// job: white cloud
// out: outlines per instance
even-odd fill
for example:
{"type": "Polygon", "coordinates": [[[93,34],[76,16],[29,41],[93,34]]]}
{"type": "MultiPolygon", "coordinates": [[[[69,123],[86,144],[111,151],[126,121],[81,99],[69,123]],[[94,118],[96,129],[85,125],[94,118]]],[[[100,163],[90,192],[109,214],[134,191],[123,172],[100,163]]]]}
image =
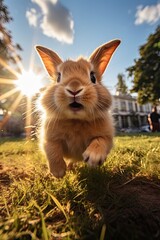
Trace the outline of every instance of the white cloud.
{"type": "MultiPolygon", "coordinates": [[[[73,43],[74,33],[74,22],[71,14],[69,10],[58,1],[60,0],[32,0],[32,2],[38,5],[38,6],[41,10],[41,19],[39,19],[38,24],[39,26],[42,30],[43,34],[47,36],[52,38],[56,38],[58,41],[63,42],[70,44],[73,43]]],[[[36,15],[38,20],[38,14],[36,13],[34,14],[32,9],[29,11],[27,11],[26,15],[30,25],[33,19],[36,15]]]]}
{"type": "Polygon", "coordinates": [[[160,3],[155,4],[157,5],[146,6],[144,7],[141,5],[137,7],[137,11],[135,15],[136,19],[135,20],[135,24],[138,25],[145,23],[152,24],[156,23],[159,19],[160,21],[160,3]]]}
{"type": "Polygon", "coordinates": [[[38,16],[36,10],[37,9],[32,8],[26,12],[26,16],[30,25],[36,27],[37,25],[38,16]]]}

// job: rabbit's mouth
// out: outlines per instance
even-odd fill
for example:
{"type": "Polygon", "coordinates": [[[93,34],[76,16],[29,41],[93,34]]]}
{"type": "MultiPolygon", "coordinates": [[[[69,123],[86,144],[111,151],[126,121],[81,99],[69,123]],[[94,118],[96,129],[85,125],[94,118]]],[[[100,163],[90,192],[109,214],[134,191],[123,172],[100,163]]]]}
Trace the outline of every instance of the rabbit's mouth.
{"type": "Polygon", "coordinates": [[[78,111],[82,109],[83,107],[83,105],[77,102],[71,102],[73,103],[69,104],[70,108],[74,111],[78,111]]]}

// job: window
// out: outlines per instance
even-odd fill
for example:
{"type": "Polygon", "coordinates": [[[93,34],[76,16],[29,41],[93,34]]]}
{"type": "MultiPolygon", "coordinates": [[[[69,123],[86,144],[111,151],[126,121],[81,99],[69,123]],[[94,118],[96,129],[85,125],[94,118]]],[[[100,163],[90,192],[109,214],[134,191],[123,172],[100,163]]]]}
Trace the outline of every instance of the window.
{"type": "Polygon", "coordinates": [[[135,109],[136,113],[138,110],[138,106],[136,102],[135,103],[135,109]]]}
{"type": "Polygon", "coordinates": [[[128,102],[128,105],[129,111],[133,111],[133,106],[132,102],[128,102]]]}
{"type": "Polygon", "coordinates": [[[126,111],[126,102],[125,101],[121,101],[121,111],[126,111]]]}
{"type": "Polygon", "coordinates": [[[121,116],[122,128],[128,128],[129,124],[128,126],[128,120],[127,116],[121,116]]]}
{"type": "Polygon", "coordinates": [[[113,112],[118,112],[118,103],[115,99],[113,102],[113,112]]]}
{"type": "Polygon", "coordinates": [[[143,105],[140,105],[140,112],[143,112],[143,105]]]}

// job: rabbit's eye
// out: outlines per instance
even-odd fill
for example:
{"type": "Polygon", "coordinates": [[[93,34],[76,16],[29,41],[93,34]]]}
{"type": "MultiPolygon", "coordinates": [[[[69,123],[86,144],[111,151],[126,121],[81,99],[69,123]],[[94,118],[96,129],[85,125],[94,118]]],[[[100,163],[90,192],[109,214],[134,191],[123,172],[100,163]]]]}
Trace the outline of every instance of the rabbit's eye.
{"type": "Polygon", "coordinates": [[[61,73],[59,71],[57,74],[57,82],[59,83],[61,79],[61,73]]]}
{"type": "Polygon", "coordinates": [[[90,74],[90,78],[93,84],[94,83],[95,84],[96,83],[96,79],[95,75],[93,71],[91,71],[90,74]]]}

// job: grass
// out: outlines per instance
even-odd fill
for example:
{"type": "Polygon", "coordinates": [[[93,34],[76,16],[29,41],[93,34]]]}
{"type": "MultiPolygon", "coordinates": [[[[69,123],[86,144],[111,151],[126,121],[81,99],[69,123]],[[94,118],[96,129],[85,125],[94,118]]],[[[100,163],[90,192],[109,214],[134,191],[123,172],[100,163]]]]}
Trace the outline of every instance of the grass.
{"type": "Polygon", "coordinates": [[[59,240],[63,239],[68,240],[72,239],[89,240],[117,240],[121,239],[125,240],[160,239],[160,138],[160,134],[145,134],[143,135],[123,135],[115,137],[115,146],[104,165],[100,168],[95,169],[91,169],[82,163],[78,165],[74,171],[68,172],[64,178],[58,180],[53,178],[48,172],[46,161],[40,152],[36,141],[30,141],[15,139],[0,139],[0,240],[9,240],[13,239],[20,240],[36,240],[40,239],[47,240],[59,240]]]}

